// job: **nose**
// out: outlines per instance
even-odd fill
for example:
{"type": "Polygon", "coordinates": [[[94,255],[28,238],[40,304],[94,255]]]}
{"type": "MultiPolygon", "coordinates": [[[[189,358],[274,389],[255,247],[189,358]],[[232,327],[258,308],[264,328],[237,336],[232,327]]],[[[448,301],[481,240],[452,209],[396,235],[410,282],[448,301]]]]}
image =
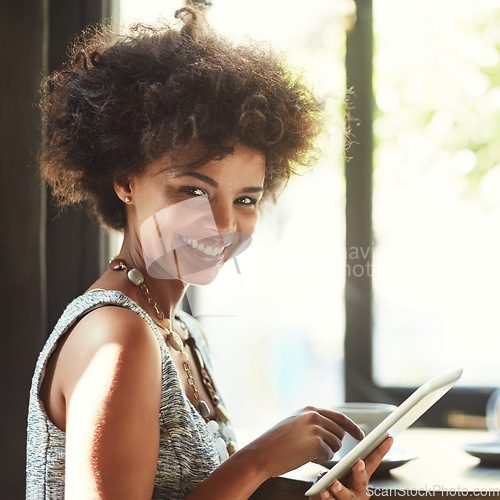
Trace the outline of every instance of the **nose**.
{"type": "Polygon", "coordinates": [[[212,203],[211,207],[215,222],[219,233],[225,233],[236,232],[237,226],[236,216],[234,211],[234,207],[232,203],[212,203]]]}

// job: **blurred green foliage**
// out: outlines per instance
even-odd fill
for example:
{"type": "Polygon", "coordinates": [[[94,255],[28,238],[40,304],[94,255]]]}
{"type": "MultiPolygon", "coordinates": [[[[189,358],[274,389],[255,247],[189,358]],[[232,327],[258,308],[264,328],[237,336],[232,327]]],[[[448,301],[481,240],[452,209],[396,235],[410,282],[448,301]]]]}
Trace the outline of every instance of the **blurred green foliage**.
{"type": "Polygon", "coordinates": [[[374,32],[375,40],[374,73],[375,116],[374,127],[376,144],[375,164],[394,162],[394,168],[407,168],[424,176],[427,169],[446,168],[449,175],[460,176],[467,181],[463,188],[469,195],[482,184],[488,171],[500,165],[500,1],[494,0],[374,0],[374,32]]]}

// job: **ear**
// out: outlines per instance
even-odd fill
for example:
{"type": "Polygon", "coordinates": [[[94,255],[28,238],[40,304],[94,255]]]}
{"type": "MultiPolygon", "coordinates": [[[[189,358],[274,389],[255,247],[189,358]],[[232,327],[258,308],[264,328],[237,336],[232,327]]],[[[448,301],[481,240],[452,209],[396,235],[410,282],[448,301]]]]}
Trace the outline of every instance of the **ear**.
{"type": "Polygon", "coordinates": [[[115,179],[114,184],[113,182],[115,192],[120,199],[125,203],[129,204],[132,200],[132,191],[128,180],[122,182],[115,179]]]}

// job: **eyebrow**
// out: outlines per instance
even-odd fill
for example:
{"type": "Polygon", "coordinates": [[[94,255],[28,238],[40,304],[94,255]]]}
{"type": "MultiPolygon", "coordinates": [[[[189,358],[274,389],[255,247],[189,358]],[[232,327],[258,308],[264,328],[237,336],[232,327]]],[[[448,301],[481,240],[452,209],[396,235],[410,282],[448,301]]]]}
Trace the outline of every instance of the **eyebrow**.
{"type": "MultiPolygon", "coordinates": [[[[188,172],[183,172],[175,176],[175,178],[185,177],[186,176],[193,177],[214,187],[218,187],[218,182],[213,178],[195,171],[186,171],[188,172]]],[[[264,191],[264,188],[259,186],[250,186],[242,189],[241,192],[260,193],[264,191]]]]}

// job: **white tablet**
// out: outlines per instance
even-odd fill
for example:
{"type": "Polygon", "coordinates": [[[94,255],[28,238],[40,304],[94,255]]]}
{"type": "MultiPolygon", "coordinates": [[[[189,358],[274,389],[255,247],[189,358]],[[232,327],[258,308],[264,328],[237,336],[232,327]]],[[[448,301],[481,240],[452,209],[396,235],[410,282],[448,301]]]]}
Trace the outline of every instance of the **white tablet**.
{"type": "Polygon", "coordinates": [[[304,495],[311,496],[319,493],[337,480],[343,479],[351,470],[354,464],[360,459],[364,459],[380,444],[389,436],[393,437],[413,423],[447,392],[462,375],[462,369],[458,369],[427,381],[412,394],[348,453],[307,491],[304,495]]]}

